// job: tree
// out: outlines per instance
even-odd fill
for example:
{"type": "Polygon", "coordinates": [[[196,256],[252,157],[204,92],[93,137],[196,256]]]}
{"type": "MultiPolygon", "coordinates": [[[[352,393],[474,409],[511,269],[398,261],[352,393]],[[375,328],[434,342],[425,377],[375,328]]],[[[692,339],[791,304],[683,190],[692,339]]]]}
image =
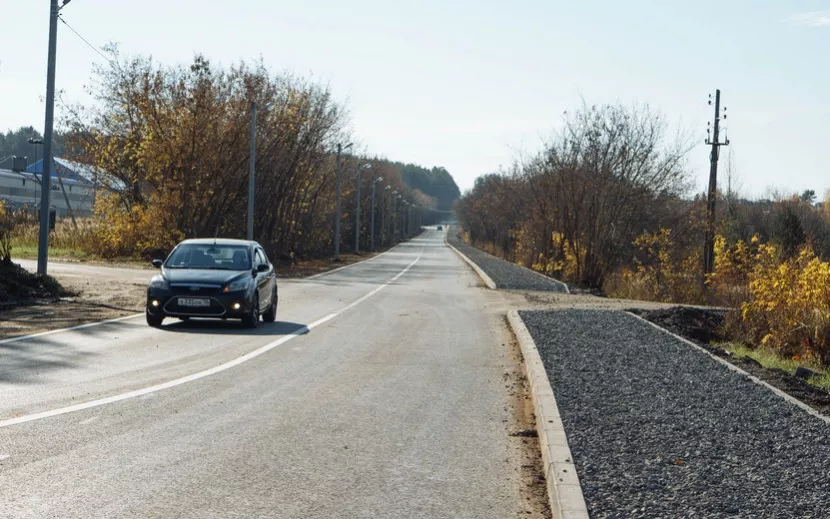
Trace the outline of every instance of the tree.
{"type": "Polygon", "coordinates": [[[688,148],[683,142],[667,140],[663,116],[647,108],[607,105],[599,107],[583,106],[581,110],[566,116],[562,129],[550,140],[539,154],[524,164],[515,166],[512,173],[480,177],[472,191],[457,204],[458,216],[474,241],[494,242],[510,257],[518,247],[523,263],[545,260],[545,272],[564,275],[569,281],[592,287],[600,287],[606,276],[632,254],[632,243],[636,236],[659,225],[660,216],[673,213],[672,201],[688,190],[689,183],[683,160],[688,148]]]}

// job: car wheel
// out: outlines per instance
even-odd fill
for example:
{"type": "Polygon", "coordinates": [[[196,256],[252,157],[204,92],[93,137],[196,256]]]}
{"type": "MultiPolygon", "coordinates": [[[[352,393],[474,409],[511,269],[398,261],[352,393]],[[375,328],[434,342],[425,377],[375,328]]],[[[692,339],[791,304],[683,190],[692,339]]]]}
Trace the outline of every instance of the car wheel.
{"type": "Polygon", "coordinates": [[[250,310],[248,314],[242,318],[242,321],[245,326],[251,328],[255,328],[258,326],[259,318],[259,304],[258,297],[254,296],[253,300],[250,306],[250,310]]]}
{"type": "Polygon", "coordinates": [[[267,311],[263,313],[262,318],[264,322],[273,323],[276,319],[277,309],[278,297],[275,290],[273,296],[271,305],[267,311]]]}
{"type": "Polygon", "coordinates": [[[164,315],[154,315],[149,313],[149,311],[145,311],[146,319],[148,325],[152,327],[160,327],[164,319],[164,315]]]}

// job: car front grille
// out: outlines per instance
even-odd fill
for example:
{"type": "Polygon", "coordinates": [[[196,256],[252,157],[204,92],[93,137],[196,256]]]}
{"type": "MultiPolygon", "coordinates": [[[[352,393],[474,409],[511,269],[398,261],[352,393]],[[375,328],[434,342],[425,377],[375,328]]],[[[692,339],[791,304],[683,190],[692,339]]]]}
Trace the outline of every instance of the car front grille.
{"type": "Polygon", "coordinates": [[[195,284],[171,284],[170,287],[173,295],[180,296],[187,296],[200,297],[213,295],[221,293],[223,288],[221,285],[195,284]]]}

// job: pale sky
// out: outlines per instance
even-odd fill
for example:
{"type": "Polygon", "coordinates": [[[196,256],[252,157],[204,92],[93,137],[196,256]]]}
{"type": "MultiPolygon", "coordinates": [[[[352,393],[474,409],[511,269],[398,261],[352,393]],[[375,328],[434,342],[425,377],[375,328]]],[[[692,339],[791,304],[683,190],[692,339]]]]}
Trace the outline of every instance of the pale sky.
{"type": "MultiPolygon", "coordinates": [[[[582,97],[590,104],[617,102],[650,104],[703,141],[711,109],[707,106],[708,93],[722,89],[734,165],[747,195],[760,196],[770,185],[789,192],[812,188],[821,194],[830,184],[830,1],[800,0],[657,1],[459,0],[354,0],[282,1],[146,0],[138,2],[107,0],[73,0],[62,12],[67,22],[97,47],[116,41],[124,54],[149,54],[162,63],[189,63],[197,52],[222,65],[261,57],[273,70],[287,70],[326,83],[351,112],[353,132],[370,153],[397,160],[447,168],[464,191],[476,177],[510,164],[519,153],[532,154],[560,122],[562,111],[580,106],[582,97]]],[[[0,33],[0,131],[24,125],[43,126],[49,0],[3,0],[0,33]]],[[[82,89],[89,81],[91,64],[102,59],[60,23],[58,45],[57,85],[69,101],[90,102],[82,89]]],[[[708,178],[708,151],[701,143],[690,156],[690,165],[700,191],[708,178]]]]}

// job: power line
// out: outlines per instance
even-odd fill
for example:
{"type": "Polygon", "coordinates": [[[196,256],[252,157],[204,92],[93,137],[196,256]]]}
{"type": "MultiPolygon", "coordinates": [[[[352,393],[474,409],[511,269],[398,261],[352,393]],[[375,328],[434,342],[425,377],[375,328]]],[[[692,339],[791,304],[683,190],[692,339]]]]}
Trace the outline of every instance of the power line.
{"type": "Polygon", "coordinates": [[[59,20],[65,25],[82,41],[111,65],[114,65],[113,61],[103,53],[99,49],[91,43],[85,38],[76,30],[72,26],[68,24],[63,17],[59,15],[59,20]]]}

